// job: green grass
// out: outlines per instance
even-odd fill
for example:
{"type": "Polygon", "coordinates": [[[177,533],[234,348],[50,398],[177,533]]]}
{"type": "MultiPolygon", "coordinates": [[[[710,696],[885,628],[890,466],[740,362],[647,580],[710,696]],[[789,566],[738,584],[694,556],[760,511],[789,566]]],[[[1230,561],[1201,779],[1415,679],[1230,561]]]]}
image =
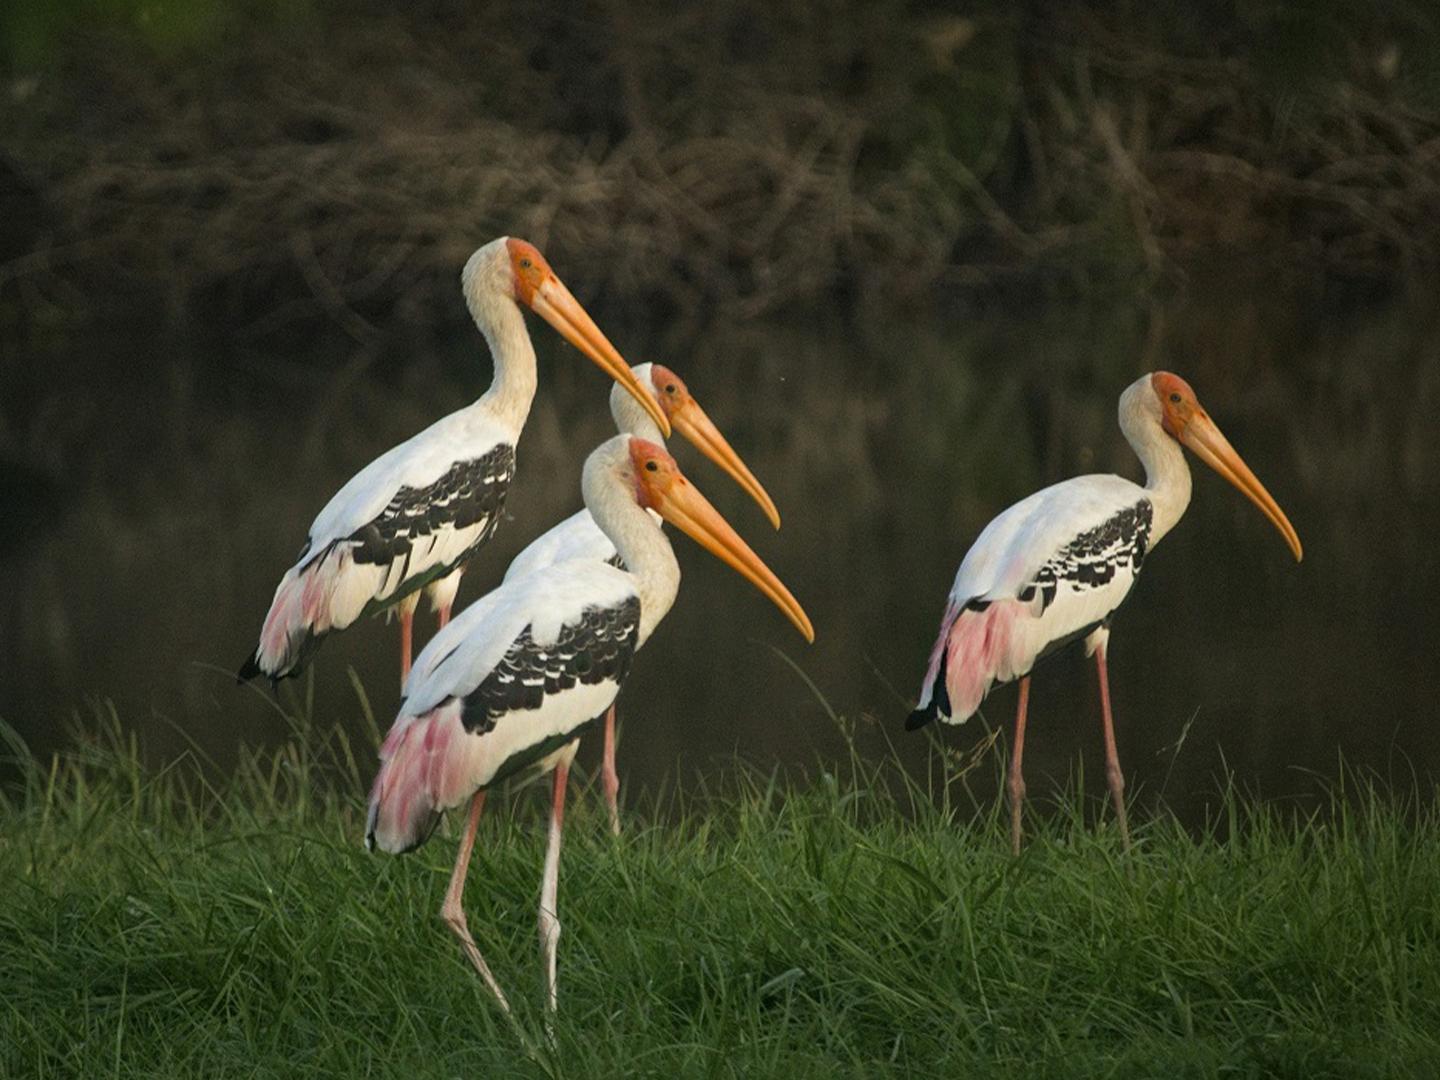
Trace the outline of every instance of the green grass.
{"type": "Polygon", "coordinates": [[[214,770],[187,762],[148,771],[124,737],[94,740],[48,766],[31,766],[0,812],[0,1074],[7,1076],[872,1076],[1421,1077],[1440,1073],[1440,823],[1432,804],[1397,806],[1368,787],[1338,793],[1323,813],[1303,818],[1228,795],[1214,830],[1196,837],[1162,814],[1137,823],[1138,850],[1127,859],[1093,804],[1074,798],[1032,813],[1026,854],[1012,861],[999,814],[952,806],[938,753],[936,791],[880,762],[788,782],[741,770],[706,794],[630,811],[626,836],[611,840],[594,789],[572,797],[561,875],[561,1008],[552,1048],[545,1043],[535,910],[544,837],[537,791],[492,801],[470,873],[467,904],[472,930],[513,1001],[525,1042],[500,1015],[436,917],[454,850],[453,827],[406,859],[366,854],[359,844],[370,751],[302,732],[278,753],[249,755],[217,785],[214,770]]]}

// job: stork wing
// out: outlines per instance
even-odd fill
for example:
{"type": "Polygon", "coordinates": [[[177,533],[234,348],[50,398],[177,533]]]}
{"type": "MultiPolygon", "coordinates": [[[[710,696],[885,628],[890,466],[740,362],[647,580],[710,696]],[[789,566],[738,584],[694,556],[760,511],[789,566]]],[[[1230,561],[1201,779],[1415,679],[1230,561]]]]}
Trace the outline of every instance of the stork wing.
{"type": "Polygon", "coordinates": [[[1035,493],[998,515],[983,530],[962,561],[951,590],[950,601],[958,610],[971,601],[1019,598],[1026,588],[1035,585],[1043,570],[1063,562],[1078,566],[1089,558],[1104,560],[1114,552],[1092,541],[1076,542],[1146,499],[1144,488],[1114,475],[1090,475],[1070,479],[1035,493]]]}
{"type": "Polygon", "coordinates": [[[420,716],[450,698],[467,698],[495,675],[494,688],[508,685],[500,676],[533,680],[561,679],[575,657],[562,664],[558,659],[562,637],[572,644],[578,628],[597,629],[597,612],[608,612],[634,601],[638,626],[638,596],[630,575],[599,561],[572,560],[505,583],[465,609],[431,640],[416,660],[404,690],[400,716],[420,716]],[[539,672],[529,670],[539,664],[539,672]]]}
{"type": "Polygon", "coordinates": [[[496,424],[482,419],[479,423],[465,410],[445,416],[416,435],[378,457],[348,481],[327,503],[311,524],[300,568],[338,541],[353,537],[371,525],[412,512],[432,491],[443,498],[447,494],[446,479],[458,466],[468,465],[485,458],[503,446],[509,447],[508,468],[513,469],[513,436],[496,424]]]}
{"type": "MultiPolygon", "coordinates": [[[[615,546],[594,521],[588,510],[582,509],[559,523],[537,538],[516,556],[506,571],[505,582],[527,576],[557,563],[574,560],[587,560],[621,566],[615,546]]],[[[647,510],[658,525],[662,519],[654,510],[647,510]]]]}

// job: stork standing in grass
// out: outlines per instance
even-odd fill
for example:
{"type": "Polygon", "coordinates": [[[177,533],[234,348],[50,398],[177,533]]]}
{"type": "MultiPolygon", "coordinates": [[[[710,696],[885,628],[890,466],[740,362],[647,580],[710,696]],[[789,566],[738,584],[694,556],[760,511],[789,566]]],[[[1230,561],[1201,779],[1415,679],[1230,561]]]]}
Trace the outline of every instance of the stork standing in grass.
{"type": "MultiPolygon", "coordinates": [[[[631,368],[640,384],[653,394],[674,429],[730,475],[760,505],[775,528],[779,529],[780,517],[772,499],[691,394],[683,380],[664,365],[646,363],[631,368]]],[[[620,562],[614,545],[587,509],[583,508],[537,538],[517,555],[507,570],[505,581],[521,578],[559,562],[575,559],[589,559],[604,563],[620,562]]],[[[610,406],[618,431],[663,445],[663,436],[648,412],[617,384],[610,393],[610,406]]],[[[605,713],[603,732],[602,778],[612,832],[619,835],[618,795],[619,780],[615,765],[615,708],[613,704],[605,713]]]]}
{"type": "Polygon", "coordinates": [[[656,512],[751,581],[813,642],[813,626],[794,597],[684,476],[661,445],[622,434],[602,444],[585,462],[582,485],[586,506],[623,561],[626,570],[589,557],[560,562],[506,582],[464,610],[428,643],[406,683],[400,712],[380,750],[381,767],[372,787],[366,834],[366,846],[399,854],[425,842],[442,811],[468,803],[470,808],[441,915],[459,939],[468,958],[507,1013],[509,1003],[468,932],[461,896],[485,794],[494,783],[523,771],[554,772],[553,800],[539,911],[539,930],[550,1011],[557,1003],[556,974],[558,864],[567,776],[579,737],[614,701],[633,659],[675,601],[681,573],[670,543],[649,511],[656,512]]]}
{"type": "Polygon", "coordinates": [[[956,725],[970,718],[993,685],[1019,680],[1019,696],[1007,787],[1011,808],[1012,849],[1019,854],[1024,786],[1021,768],[1031,668],[1040,658],[1079,638],[1097,662],[1108,783],[1125,848],[1130,843],[1110,702],[1106,657],[1111,617],[1130,592],[1147,554],[1177,523],[1191,500],[1191,477],[1181,446],[1187,447],[1247,496],[1282,534],[1298,562],[1303,553],[1298,536],[1283,512],[1200,405],[1189,383],[1174,374],[1158,372],[1142,377],[1125,390],[1119,401],[1119,424],[1147,473],[1144,487],[1114,475],[1086,475],[1051,486],[1014,505],[988,524],[964,557],[951,590],[916,708],[905,726],[914,730],[937,718],[956,725]]]}
{"type": "Polygon", "coordinates": [[[462,288],[469,310],[492,352],[495,373],[489,390],[470,406],[449,415],[376,459],[342,487],[313,521],[297,562],[282,578],[263,625],[257,650],[239,671],[241,681],[262,674],[274,680],[296,675],[325,634],[349,627],[357,618],[400,605],[402,683],[411,664],[413,614],[420,590],[446,579],[437,600],[442,626],[448,619],[460,568],[494,533],[514,471],[516,447],[537,387],[536,356],[520,310],[522,304],[532,309],[634,396],[660,430],[669,433],[668,420],[622,358],[531,243],[504,236],[478,249],[463,267],[462,288]]]}

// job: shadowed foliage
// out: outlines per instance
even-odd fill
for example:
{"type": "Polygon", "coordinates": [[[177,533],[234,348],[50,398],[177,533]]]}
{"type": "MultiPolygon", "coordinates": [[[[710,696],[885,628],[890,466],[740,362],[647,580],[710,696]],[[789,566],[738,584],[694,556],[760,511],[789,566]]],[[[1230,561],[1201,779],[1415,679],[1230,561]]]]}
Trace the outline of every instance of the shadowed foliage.
{"type": "Polygon", "coordinates": [[[648,300],[690,334],[718,312],[754,316],[789,303],[838,296],[909,303],[958,286],[1040,286],[1073,292],[1181,282],[1199,266],[1241,258],[1257,281],[1273,273],[1390,285],[1440,256],[1440,15],[1418,4],[1209,5],[1192,11],[1151,5],[978,3],[955,15],[893,0],[860,5],[760,0],[663,8],[632,2],[450,4],[111,3],[99,19],[85,5],[13,0],[3,17],[11,102],[0,118],[1,188],[22,212],[15,259],[0,261],[0,300],[21,276],[43,296],[104,281],[92,305],[125,283],[165,303],[281,328],[320,314],[364,340],[380,322],[454,320],[450,278],[479,238],[509,231],[567,252],[570,271],[610,295],[648,300]]]}

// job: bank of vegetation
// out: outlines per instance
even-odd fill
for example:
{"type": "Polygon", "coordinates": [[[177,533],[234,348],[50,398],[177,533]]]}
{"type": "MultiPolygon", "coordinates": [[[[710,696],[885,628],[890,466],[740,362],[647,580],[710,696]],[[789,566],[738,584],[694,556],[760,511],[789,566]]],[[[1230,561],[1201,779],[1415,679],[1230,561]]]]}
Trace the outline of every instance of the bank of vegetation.
{"type": "Polygon", "coordinates": [[[490,800],[467,893],[470,925],[515,1004],[521,1035],[502,1019],[436,916],[455,847],[452,828],[406,859],[367,855],[359,843],[371,748],[309,730],[221,775],[192,758],[150,768],[111,722],[50,763],[25,762],[23,781],[0,801],[0,971],[0,1071],[13,1076],[765,1076],[908,1075],[1372,1078],[1435,1075],[1440,1060],[1440,822],[1435,811],[1348,779],[1318,813],[1301,815],[1218,791],[1210,826],[1187,832],[1161,812],[1138,822],[1136,851],[1126,857],[1095,803],[1066,799],[1032,821],[1026,853],[1012,861],[1001,816],[964,798],[964,764],[937,755],[928,781],[909,778],[890,763],[856,761],[796,780],[737,768],[706,792],[628,808],[625,836],[610,837],[596,791],[580,784],[569,815],[561,872],[561,1002],[553,1049],[545,1044],[534,911],[544,838],[542,793],[490,800]]]}

